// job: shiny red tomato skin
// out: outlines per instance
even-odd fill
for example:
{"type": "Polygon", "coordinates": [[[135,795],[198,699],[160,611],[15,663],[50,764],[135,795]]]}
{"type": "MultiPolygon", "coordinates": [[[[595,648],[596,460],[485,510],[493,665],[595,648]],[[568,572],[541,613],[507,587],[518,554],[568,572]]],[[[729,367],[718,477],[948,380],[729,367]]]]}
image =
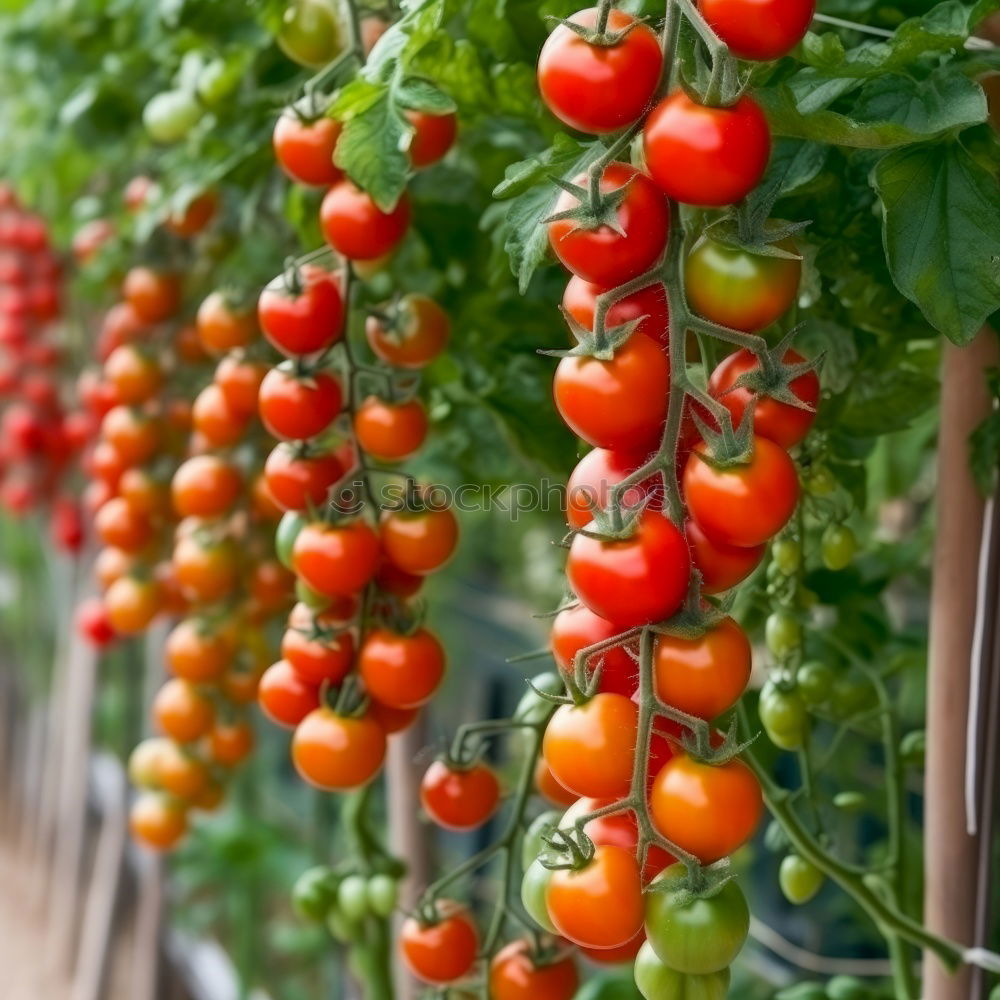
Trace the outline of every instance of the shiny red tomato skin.
{"type": "Polygon", "coordinates": [[[392,251],[404,237],[410,221],[410,202],[405,192],[391,211],[383,212],[369,195],[345,179],[329,189],[323,200],[320,211],[320,222],[325,240],[336,250],[349,260],[374,260],[392,251]]]}
{"type": "MultiPolygon", "coordinates": [[[[653,98],[662,70],[662,53],[658,36],[645,24],[637,24],[631,15],[613,8],[608,19],[608,30],[617,32],[632,27],[618,44],[606,46],[591,44],[563,24],[557,26],[543,45],[538,61],[537,72],[540,92],[547,107],[565,125],[584,133],[599,134],[614,132],[626,127],[638,119],[653,98]]],[[[598,13],[595,7],[572,14],[569,21],[592,29],[597,25],[598,13]]]]}
{"type": "Polygon", "coordinates": [[[684,470],[683,489],[691,517],[712,542],[731,546],[748,547],[760,545],[779,532],[794,513],[800,490],[795,465],[784,450],[766,438],[755,437],[752,454],[747,464],[718,469],[704,460],[697,448],[690,456],[684,470]]]}
{"type": "Polygon", "coordinates": [[[295,357],[314,354],[327,348],[342,337],[344,320],[344,303],[338,276],[316,265],[305,265],[298,272],[298,286],[289,287],[284,276],[280,275],[269,283],[261,293],[258,303],[258,319],[267,339],[282,353],[289,357],[295,357]]]}
{"type": "Polygon", "coordinates": [[[737,58],[759,61],[767,61],[777,59],[791,52],[806,34],[815,13],[815,0],[699,0],[698,5],[708,24],[737,58]]]}
{"type": "Polygon", "coordinates": [[[344,472],[342,464],[336,455],[331,453],[298,456],[292,447],[286,444],[280,444],[272,450],[265,462],[264,469],[265,482],[275,502],[284,510],[305,510],[309,505],[320,506],[325,501],[330,487],[340,479],[344,472]]]}
{"type": "MultiPolygon", "coordinates": [[[[731,411],[734,427],[741,422],[747,405],[754,403],[754,433],[788,449],[800,443],[806,436],[816,417],[815,409],[819,401],[820,387],[819,378],[815,371],[807,372],[791,382],[789,388],[801,400],[813,409],[805,410],[766,396],[758,397],[754,402],[752,393],[744,387],[732,388],[740,376],[759,367],[753,354],[744,348],[722,360],[709,379],[709,392],[731,411]]],[[[806,360],[792,349],[785,353],[783,360],[785,364],[797,364],[806,360]]]]}
{"type": "Polygon", "coordinates": [[[630,452],[653,451],[659,444],[667,414],[670,379],[669,363],[663,352],[647,337],[634,334],[615,353],[610,361],[602,361],[592,357],[566,356],[559,362],[554,379],[553,394],[559,413],[573,432],[595,447],[630,452]]]}
{"type": "Polygon", "coordinates": [[[403,925],[400,934],[400,949],[407,967],[419,980],[434,985],[447,985],[465,976],[473,966],[479,946],[479,939],[474,920],[465,908],[451,901],[441,900],[435,904],[437,919],[436,923],[425,924],[416,916],[409,917],[403,925]]]}
{"type": "Polygon", "coordinates": [[[761,562],[766,551],[766,545],[743,547],[721,544],[710,540],[692,519],[684,526],[691,553],[692,565],[702,573],[702,592],[708,596],[725,592],[746,579],[761,562]]]}
{"type": "Polygon", "coordinates": [[[333,162],[334,149],[343,127],[340,122],[328,117],[322,117],[312,121],[302,119],[292,107],[283,111],[276,123],[273,134],[273,146],[278,163],[290,178],[303,184],[317,186],[328,186],[336,183],[343,177],[343,173],[333,162]]]}
{"type": "MultiPolygon", "coordinates": [[[[665,348],[669,343],[669,311],[665,287],[660,283],[654,283],[616,302],[606,313],[605,329],[609,330],[632,320],[640,319],[635,331],[652,339],[665,348]]],[[[562,307],[572,318],[587,330],[592,330],[596,313],[597,297],[609,289],[572,276],[566,286],[562,301],[562,307]]]]}
{"type": "MultiPolygon", "coordinates": [[[[584,648],[615,637],[621,630],[596,614],[584,605],[580,604],[562,610],[553,620],[550,636],[550,647],[558,667],[566,674],[572,675],[574,670],[574,660],[577,653],[584,648]]],[[[589,673],[593,673],[599,660],[603,664],[598,688],[602,692],[616,693],[631,697],[638,685],[638,666],[626,650],[626,646],[614,647],[591,659],[589,673]]]]}
{"type": "Polygon", "coordinates": [[[496,810],[500,797],[500,785],[492,769],[480,763],[468,768],[453,768],[440,759],[430,765],[421,782],[420,795],[424,809],[435,823],[443,828],[455,831],[465,831],[475,829],[485,823],[496,810]]]}
{"type": "MultiPolygon", "coordinates": [[[[589,452],[577,463],[567,483],[567,522],[570,527],[578,529],[586,527],[593,518],[594,504],[600,509],[605,509],[610,497],[611,489],[643,465],[647,457],[644,453],[623,452],[596,448],[589,452]]],[[[663,490],[654,476],[626,490],[623,500],[627,508],[637,506],[650,495],[657,495],[663,490]]],[[[654,508],[659,505],[655,498],[651,503],[654,508]]]]}
{"type": "MultiPolygon", "coordinates": [[[[603,192],[615,191],[628,184],[628,190],[616,212],[621,234],[605,224],[593,229],[581,228],[576,220],[561,220],[548,223],[549,241],[554,253],[568,270],[585,280],[604,287],[616,287],[650,269],[660,256],[666,244],[669,230],[669,209],[667,201],[649,176],[626,163],[613,162],[606,167],[600,185],[603,192]]],[[[579,207],[580,202],[574,194],[563,190],[553,209],[553,214],[579,207]]],[[[584,173],[573,180],[575,184],[586,188],[589,181],[584,173]]]]}
{"type": "Polygon", "coordinates": [[[679,90],[665,97],[654,109],[644,125],[644,145],[647,170],[658,187],[671,199],[687,204],[715,207],[732,204],[744,198],[762,179],[770,153],[770,131],[765,117],[757,103],[746,95],[730,108],[707,107],[694,103],[683,90],[679,90]]]}
{"type": "Polygon", "coordinates": [[[690,558],[685,538],[668,518],[655,511],[647,511],[640,515],[634,536],[622,540],[603,541],[578,533],[571,545],[567,567],[569,582],[580,600],[596,614],[622,629],[667,620],[678,610],[686,596],[690,575],[690,558]]]}
{"type": "Polygon", "coordinates": [[[378,568],[380,553],[378,537],[366,521],[357,519],[337,525],[328,525],[320,523],[308,524],[298,533],[293,546],[292,560],[295,571],[314,590],[331,597],[349,596],[357,592],[373,578],[378,568]]]}
{"type": "Polygon", "coordinates": [[[457,118],[454,113],[434,114],[410,109],[404,114],[414,129],[408,152],[412,164],[417,170],[431,165],[442,159],[454,144],[457,133],[457,118]]]}
{"type": "Polygon", "coordinates": [[[339,382],[329,374],[320,371],[300,379],[294,373],[274,367],[264,378],[259,389],[259,408],[262,421],[266,429],[275,437],[287,440],[304,440],[322,433],[338,414],[343,404],[343,394],[339,382]]]}
{"type": "Polygon", "coordinates": [[[491,961],[489,983],[491,1000],[572,1000],[581,982],[571,954],[558,955],[540,965],[532,958],[530,942],[524,940],[510,942],[491,961]]]}

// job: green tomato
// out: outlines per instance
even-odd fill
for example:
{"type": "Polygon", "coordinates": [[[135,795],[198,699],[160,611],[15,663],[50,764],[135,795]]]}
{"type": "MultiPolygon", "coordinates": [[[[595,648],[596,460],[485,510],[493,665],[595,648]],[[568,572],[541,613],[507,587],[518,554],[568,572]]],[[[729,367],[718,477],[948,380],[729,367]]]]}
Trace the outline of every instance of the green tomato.
{"type": "Polygon", "coordinates": [[[730,978],[730,971],[728,967],[717,972],[704,975],[684,974],[670,968],[659,959],[650,942],[645,941],[635,960],[634,973],[636,985],[645,1000],[726,1000],[730,978]]]}
{"type": "Polygon", "coordinates": [[[340,911],[338,906],[333,905],[327,914],[326,919],[326,924],[329,931],[334,938],[342,943],[350,943],[356,935],[357,931],[356,927],[350,923],[340,911]]]}
{"type": "Polygon", "coordinates": [[[281,26],[276,37],[277,44],[289,58],[300,65],[314,69],[322,68],[331,62],[347,48],[349,32],[344,11],[341,5],[330,0],[292,0],[283,15],[281,26]]]}
{"type": "MultiPolygon", "coordinates": [[[[543,721],[554,707],[529,687],[519,701],[512,718],[520,722],[533,723],[543,721]]],[[[560,677],[554,672],[548,672],[534,676],[530,682],[539,690],[549,694],[562,694],[564,690],[564,684],[560,677]]]]}
{"type": "Polygon", "coordinates": [[[164,144],[176,143],[184,139],[202,117],[203,109],[194,94],[183,90],[169,90],[155,95],[143,108],[143,123],[150,137],[156,142],[164,144]]]}
{"type": "Polygon", "coordinates": [[[805,703],[797,691],[783,691],[769,680],[761,691],[758,708],[761,722],[771,741],[781,749],[792,751],[799,750],[804,746],[809,730],[809,719],[805,703]]]}
{"type": "Polygon", "coordinates": [[[779,884],[783,894],[790,903],[797,905],[805,904],[817,895],[824,881],[823,873],[807,860],[795,854],[789,854],[783,859],[779,869],[779,884]]]}
{"type": "Polygon", "coordinates": [[[765,625],[765,638],[768,649],[778,660],[783,659],[795,652],[801,645],[802,639],[802,630],[799,621],[790,613],[784,610],[777,610],[768,616],[765,625]]]}
{"type": "Polygon", "coordinates": [[[817,466],[810,470],[804,482],[806,492],[813,496],[820,497],[828,496],[836,490],[837,482],[830,470],[824,466],[817,466]]]}
{"type": "Polygon", "coordinates": [[[801,566],[801,545],[793,539],[785,537],[775,540],[772,545],[772,560],[784,576],[793,576],[801,566]]]}
{"type": "Polygon", "coordinates": [[[366,895],[368,909],[377,916],[385,918],[392,914],[398,901],[398,883],[393,877],[385,874],[375,874],[367,880],[366,895]]]}
{"type": "Polygon", "coordinates": [[[546,892],[552,873],[542,865],[540,860],[536,859],[526,870],[523,877],[521,889],[521,900],[527,914],[544,930],[553,934],[558,933],[549,915],[545,899],[546,892]]]}
{"type": "Polygon", "coordinates": [[[280,562],[288,569],[293,569],[292,560],[292,549],[295,541],[302,529],[307,523],[307,519],[302,513],[295,511],[288,511],[282,517],[278,524],[275,534],[275,551],[280,562]]]}
{"type": "Polygon", "coordinates": [[[351,923],[359,923],[368,915],[369,909],[367,888],[368,884],[367,879],[360,875],[349,875],[342,880],[339,887],[337,897],[338,909],[347,921],[351,923]]]}
{"type": "Polygon", "coordinates": [[[840,679],[835,683],[831,699],[831,711],[838,719],[845,719],[861,713],[873,707],[877,701],[877,695],[874,688],[867,680],[849,677],[840,679]]]}
{"type": "Polygon", "coordinates": [[[213,108],[221,105],[226,98],[230,96],[239,84],[243,71],[242,60],[217,58],[212,60],[199,71],[196,84],[197,95],[206,106],[213,108]]]}
{"type": "Polygon", "coordinates": [[[797,689],[806,705],[811,708],[819,706],[827,702],[832,693],[835,681],[835,675],[833,669],[826,664],[818,661],[810,661],[799,668],[796,675],[796,683],[797,689]]]}
{"type": "Polygon", "coordinates": [[[330,606],[332,600],[327,596],[322,594],[314,590],[306,584],[300,579],[298,579],[295,586],[296,596],[299,601],[305,604],[314,611],[321,612],[330,606]]]}
{"type": "Polygon", "coordinates": [[[833,571],[838,571],[847,567],[852,561],[858,549],[857,539],[853,531],[845,525],[829,525],[824,531],[821,542],[821,549],[823,561],[826,567],[833,571]]]}
{"type": "Polygon", "coordinates": [[[561,817],[559,812],[552,810],[543,813],[533,821],[523,835],[521,856],[522,862],[522,869],[527,870],[539,856],[545,848],[542,838],[546,831],[557,828],[561,817]]]}
{"type": "Polygon", "coordinates": [[[292,905],[297,914],[303,919],[322,923],[336,900],[339,882],[339,878],[333,870],[326,866],[318,866],[305,871],[296,881],[292,890],[292,905]]]}
{"type": "Polygon", "coordinates": [[[741,951],[749,931],[749,911],[745,897],[736,881],[727,882],[711,896],[693,897],[683,886],[684,865],[674,864],[652,882],[646,897],[645,927],[648,939],[658,958],[671,969],[688,974],[705,975],[725,970],[741,951]]]}

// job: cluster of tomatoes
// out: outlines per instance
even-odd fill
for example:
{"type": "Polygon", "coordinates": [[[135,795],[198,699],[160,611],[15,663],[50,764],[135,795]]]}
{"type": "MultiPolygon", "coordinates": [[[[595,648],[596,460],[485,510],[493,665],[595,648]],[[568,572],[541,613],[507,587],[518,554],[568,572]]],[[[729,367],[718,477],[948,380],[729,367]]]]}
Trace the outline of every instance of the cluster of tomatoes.
{"type": "Polygon", "coordinates": [[[56,370],[62,356],[53,331],[61,312],[61,262],[51,247],[45,220],[21,207],[12,189],[0,184],[0,372],[0,399],[4,405],[0,423],[0,505],[11,514],[21,515],[34,511],[38,505],[51,503],[51,528],[53,540],[63,551],[77,552],[83,541],[82,517],[77,502],[67,493],[60,492],[69,459],[80,449],[88,431],[76,415],[64,412],[56,370]]]}

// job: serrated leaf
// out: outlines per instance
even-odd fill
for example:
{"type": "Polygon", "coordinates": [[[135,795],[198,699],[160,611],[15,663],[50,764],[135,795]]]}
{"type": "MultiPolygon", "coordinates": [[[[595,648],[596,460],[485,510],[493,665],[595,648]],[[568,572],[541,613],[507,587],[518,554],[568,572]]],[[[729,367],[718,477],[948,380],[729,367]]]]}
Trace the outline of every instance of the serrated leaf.
{"type": "Polygon", "coordinates": [[[919,307],[929,322],[958,345],[970,342],[990,314],[1000,308],[1000,213],[997,209],[997,181],[957,143],[902,149],[883,158],[874,169],[872,182],[883,204],[883,242],[892,278],[899,291],[919,307]]]}
{"type": "Polygon", "coordinates": [[[429,80],[416,77],[407,77],[395,87],[395,100],[402,106],[406,108],[438,115],[453,113],[456,109],[455,101],[429,80]]]}

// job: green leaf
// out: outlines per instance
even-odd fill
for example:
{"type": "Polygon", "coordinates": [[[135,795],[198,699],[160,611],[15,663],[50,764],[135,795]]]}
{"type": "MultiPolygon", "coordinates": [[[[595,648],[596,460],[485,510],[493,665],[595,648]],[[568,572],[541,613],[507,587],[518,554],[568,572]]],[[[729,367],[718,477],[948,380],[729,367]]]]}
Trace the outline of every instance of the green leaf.
{"type": "Polygon", "coordinates": [[[406,108],[429,113],[441,115],[452,113],[456,110],[456,105],[453,99],[428,80],[416,77],[408,77],[399,83],[395,90],[395,98],[398,103],[406,108]]]}
{"type": "Polygon", "coordinates": [[[890,153],[876,165],[872,180],[883,206],[883,244],[895,287],[920,308],[929,323],[957,344],[968,344],[990,314],[1000,308],[1000,223],[996,179],[969,156],[959,144],[922,146],[890,153]]]}
{"type": "Polygon", "coordinates": [[[837,432],[871,437],[907,428],[913,420],[930,407],[937,398],[938,386],[936,379],[914,370],[898,367],[884,370],[859,369],[847,393],[843,408],[837,418],[837,432]]]}
{"type": "Polygon", "coordinates": [[[494,196],[500,199],[512,198],[504,220],[505,234],[505,248],[510,257],[512,270],[519,280],[520,291],[525,291],[533,273],[544,257],[548,246],[547,230],[543,222],[551,213],[561,191],[550,179],[559,176],[574,177],[584,171],[603,152],[603,146],[596,142],[583,145],[561,133],[550,148],[544,153],[508,167],[504,180],[495,189],[494,196]]]}

